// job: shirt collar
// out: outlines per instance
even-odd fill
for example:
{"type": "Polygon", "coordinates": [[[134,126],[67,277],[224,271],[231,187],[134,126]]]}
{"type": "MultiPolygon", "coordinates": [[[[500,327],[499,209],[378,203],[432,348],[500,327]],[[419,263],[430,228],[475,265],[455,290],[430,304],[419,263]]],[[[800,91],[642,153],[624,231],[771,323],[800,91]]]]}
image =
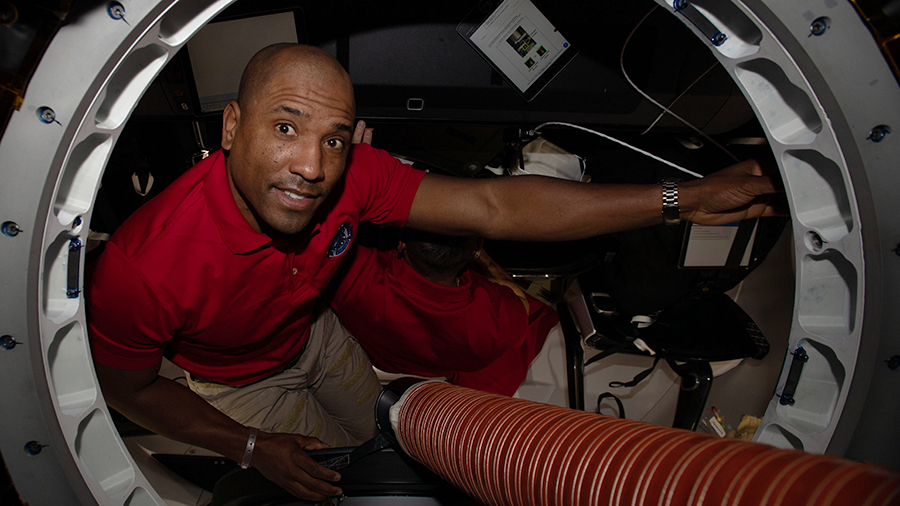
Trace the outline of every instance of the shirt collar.
{"type": "Polygon", "coordinates": [[[255,231],[241,213],[234,199],[227,177],[224,152],[220,149],[200,163],[208,163],[212,164],[204,182],[203,191],[208,209],[224,242],[234,254],[244,254],[258,249],[270,243],[272,239],[267,235],[255,231]]]}

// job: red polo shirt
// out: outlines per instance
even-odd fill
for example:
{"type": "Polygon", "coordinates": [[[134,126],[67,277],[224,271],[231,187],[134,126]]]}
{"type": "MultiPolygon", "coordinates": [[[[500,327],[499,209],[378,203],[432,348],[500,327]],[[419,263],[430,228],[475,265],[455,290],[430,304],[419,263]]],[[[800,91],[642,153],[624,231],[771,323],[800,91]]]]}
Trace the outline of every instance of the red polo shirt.
{"type": "Polygon", "coordinates": [[[94,358],[105,365],[132,370],[150,367],[164,357],[198,377],[230,384],[245,384],[273,375],[300,352],[308,337],[314,300],[332,277],[356,234],[360,221],[404,225],[417,189],[424,174],[365,144],[353,148],[345,175],[305,231],[289,241],[278,241],[254,231],[238,210],[227,180],[223,153],[219,151],[195,166],[135,213],[115,233],[93,268],[86,289],[89,334],[94,358]]]}
{"type": "Polygon", "coordinates": [[[541,350],[551,328],[558,323],[558,317],[552,309],[529,296],[530,315],[512,290],[471,271],[462,274],[458,288],[435,284],[417,272],[393,251],[381,251],[356,245],[336,276],[334,286],[328,290],[329,302],[347,329],[363,346],[375,366],[387,372],[446,377],[451,383],[510,396],[525,379],[530,363],[541,350]]]}

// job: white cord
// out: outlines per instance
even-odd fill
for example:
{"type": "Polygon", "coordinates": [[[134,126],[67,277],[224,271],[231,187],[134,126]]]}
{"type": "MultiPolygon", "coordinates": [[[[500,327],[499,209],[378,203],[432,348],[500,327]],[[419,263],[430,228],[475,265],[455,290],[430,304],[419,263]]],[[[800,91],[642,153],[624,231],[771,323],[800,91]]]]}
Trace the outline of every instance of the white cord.
{"type": "Polygon", "coordinates": [[[643,23],[655,10],[658,6],[654,5],[635,26],[629,34],[624,43],[620,55],[620,67],[624,77],[629,84],[636,91],[646,99],[679,121],[693,130],[698,134],[720,149],[736,162],[741,161],[723,146],[683,118],[675,113],[652,98],[638,87],[630,78],[624,67],[624,57],[625,51],[632,37],[636,31],[643,23]]]}
{"type": "Polygon", "coordinates": [[[678,101],[704,77],[711,71],[719,65],[717,61],[698,77],[688,86],[674,99],[669,104],[645,130],[640,134],[645,136],[670,110],[678,101]]]}
{"type": "Polygon", "coordinates": [[[599,136],[633,150],[676,169],[680,171],[688,174],[697,178],[703,178],[702,175],[684,168],[657,156],[626,143],[603,133],[573,124],[561,122],[544,122],[533,130],[539,134],[540,129],[546,126],[555,125],[560,126],[564,126],[588,132],[599,136]]]}

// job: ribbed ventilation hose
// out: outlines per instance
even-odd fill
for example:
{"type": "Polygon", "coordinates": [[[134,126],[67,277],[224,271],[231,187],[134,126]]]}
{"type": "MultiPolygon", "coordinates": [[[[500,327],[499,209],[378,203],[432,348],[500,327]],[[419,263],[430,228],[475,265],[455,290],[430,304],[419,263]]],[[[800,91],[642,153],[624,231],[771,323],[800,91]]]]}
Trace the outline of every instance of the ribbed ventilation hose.
{"type": "Polygon", "coordinates": [[[425,382],[412,386],[391,409],[391,424],[400,444],[407,453],[468,494],[485,504],[518,506],[583,505],[852,505],[900,505],[900,474],[885,467],[755,443],[680,430],[495,395],[438,382],[425,382]]]}

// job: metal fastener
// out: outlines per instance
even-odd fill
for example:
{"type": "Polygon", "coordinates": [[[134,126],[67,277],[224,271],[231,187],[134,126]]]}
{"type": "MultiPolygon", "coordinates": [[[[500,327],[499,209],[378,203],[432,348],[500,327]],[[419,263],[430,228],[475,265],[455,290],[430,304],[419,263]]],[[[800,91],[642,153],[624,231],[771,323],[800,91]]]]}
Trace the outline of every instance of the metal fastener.
{"type": "Polygon", "coordinates": [[[39,119],[44,123],[49,124],[55,122],[56,118],[55,111],[48,107],[44,106],[37,109],[37,114],[39,119]]]}
{"type": "Polygon", "coordinates": [[[24,449],[26,453],[33,456],[42,452],[42,448],[47,445],[42,445],[38,442],[33,440],[25,444],[24,449]]]}
{"type": "Polygon", "coordinates": [[[0,347],[1,347],[7,350],[12,350],[18,343],[12,336],[6,335],[2,335],[4,336],[0,336],[0,347]]]}
{"type": "Polygon", "coordinates": [[[824,245],[824,241],[818,233],[814,231],[810,231],[807,235],[808,241],[808,245],[810,249],[816,252],[821,251],[824,245]]]}
{"type": "Polygon", "coordinates": [[[890,128],[886,125],[878,125],[871,130],[869,135],[867,139],[876,142],[880,142],[891,132],[890,128]]]}
{"type": "Polygon", "coordinates": [[[0,227],[0,231],[4,235],[11,237],[15,237],[17,235],[22,231],[16,223],[11,221],[8,221],[3,223],[0,227]]]}
{"type": "Polygon", "coordinates": [[[890,359],[886,361],[890,369],[895,371],[900,370],[900,355],[895,355],[890,358],[890,359]]]}
{"type": "Polygon", "coordinates": [[[718,32],[712,36],[711,39],[712,44],[717,47],[722,45],[727,40],[727,36],[723,33],[722,32],[718,32]]]}
{"type": "Polygon", "coordinates": [[[826,17],[820,17],[815,19],[810,26],[810,35],[821,36],[829,28],[830,24],[830,19],[826,17]]]}
{"type": "Polygon", "coordinates": [[[108,7],[108,13],[111,18],[115,20],[122,20],[125,15],[125,8],[121,3],[117,2],[111,2],[108,7]]]}

